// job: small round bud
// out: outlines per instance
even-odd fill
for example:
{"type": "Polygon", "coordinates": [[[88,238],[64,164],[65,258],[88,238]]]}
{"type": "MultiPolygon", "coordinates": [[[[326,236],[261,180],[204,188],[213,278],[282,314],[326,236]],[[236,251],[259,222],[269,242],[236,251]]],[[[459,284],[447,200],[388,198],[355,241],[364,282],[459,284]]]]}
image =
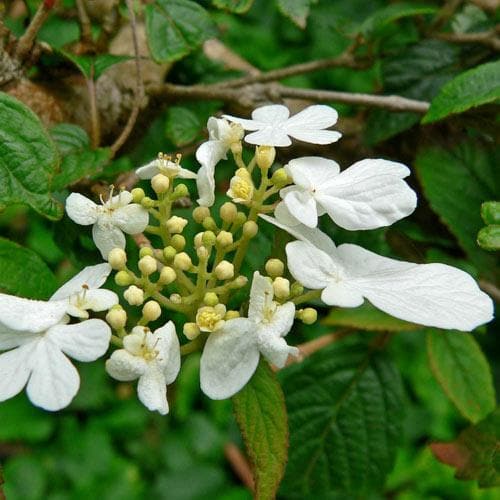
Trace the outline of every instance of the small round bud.
{"type": "Polygon", "coordinates": [[[214,272],[215,276],[220,280],[227,280],[233,278],[234,274],[234,265],[231,263],[225,260],[223,260],[215,267],[214,272]]]}
{"type": "Polygon", "coordinates": [[[167,262],[171,262],[174,258],[177,252],[175,248],[172,246],[168,246],[163,249],[163,253],[164,257],[167,262]]]}
{"type": "Polygon", "coordinates": [[[183,326],[183,332],[186,337],[190,340],[193,340],[198,337],[201,332],[199,328],[196,323],[190,322],[189,323],[185,323],[183,326]]]}
{"type": "Polygon", "coordinates": [[[273,283],[274,295],[279,299],[286,299],[290,294],[290,283],[288,279],[280,277],[276,277],[273,283]]]}
{"type": "Polygon", "coordinates": [[[152,198],[145,196],[141,201],[141,205],[145,208],[147,209],[152,208],[155,206],[155,202],[152,198]]]}
{"type": "Polygon", "coordinates": [[[227,320],[234,319],[240,317],[240,315],[239,311],[234,310],[230,310],[228,311],[227,311],[224,319],[227,320]]]}
{"type": "Polygon", "coordinates": [[[170,181],[168,177],[160,173],[160,174],[155,175],[151,180],[151,184],[154,191],[158,194],[162,194],[168,191],[168,190],[170,186],[170,181]]]}
{"type": "Polygon", "coordinates": [[[162,285],[168,285],[176,280],[176,275],[175,270],[168,266],[165,266],[161,269],[159,278],[158,283],[162,285]]]}
{"type": "Polygon", "coordinates": [[[300,295],[304,293],[304,287],[298,282],[294,282],[291,286],[291,288],[290,293],[292,297],[295,297],[300,295]]]}
{"type": "Polygon", "coordinates": [[[210,247],[216,244],[216,236],[214,232],[210,230],[203,232],[202,241],[203,245],[207,247],[210,247]]]}
{"type": "Polygon", "coordinates": [[[205,218],[210,217],[210,212],[208,208],[209,207],[201,206],[197,206],[193,211],[193,218],[197,223],[201,224],[205,218]]]}
{"type": "Polygon", "coordinates": [[[248,221],[244,223],[243,228],[243,236],[247,238],[252,238],[257,234],[258,230],[258,225],[253,221],[248,221]]]}
{"type": "Polygon", "coordinates": [[[124,293],[124,297],[127,302],[131,305],[137,305],[135,306],[141,305],[144,301],[144,294],[143,290],[134,285],[131,285],[124,293]]]}
{"type": "Polygon", "coordinates": [[[212,217],[206,217],[203,221],[202,223],[203,227],[207,230],[213,231],[217,231],[217,225],[212,217]]]}
{"type": "Polygon", "coordinates": [[[196,316],[196,323],[201,331],[210,332],[214,331],[224,325],[224,319],[226,312],[226,307],[222,304],[218,304],[215,306],[204,306],[198,309],[196,316]]]}
{"type": "Polygon", "coordinates": [[[226,194],[237,203],[248,205],[252,200],[254,192],[254,185],[251,177],[247,170],[240,167],[230,181],[230,187],[226,194]]]}
{"type": "Polygon", "coordinates": [[[248,279],[246,276],[240,275],[231,283],[231,288],[243,288],[248,283],[248,279]]]}
{"type": "Polygon", "coordinates": [[[289,181],[289,177],[285,169],[283,168],[278,168],[273,174],[271,178],[271,181],[273,185],[279,188],[285,186],[289,181]]]}
{"type": "Polygon", "coordinates": [[[139,257],[142,258],[146,256],[153,256],[154,254],[153,250],[151,247],[147,246],[143,246],[142,248],[141,246],[139,253],[139,257]]]}
{"type": "Polygon", "coordinates": [[[141,188],[135,188],[131,190],[132,198],[133,203],[141,203],[142,199],[144,198],[145,194],[144,190],[141,188]]]}
{"type": "Polygon", "coordinates": [[[157,271],[157,260],[152,257],[148,255],[146,255],[140,259],[138,263],[138,267],[141,272],[144,276],[148,276],[152,274],[157,271]]]}
{"type": "Polygon", "coordinates": [[[245,213],[241,212],[237,212],[237,215],[235,219],[233,224],[238,227],[242,225],[246,222],[247,218],[245,213]]]}
{"type": "Polygon", "coordinates": [[[193,241],[194,241],[194,244],[195,248],[198,248],[203,245],[203,243],[202,238],[204,233],[202,232],[200,232],[196,234],[193,241]]]}
{"type": "Polygon", "coordinates": [[[189,191],[186,185],[184,184],[178,184],[175,188],[173,194],[174,198],[178,198],[185,197],[189,196],[189,191]]]}
{"type": "Polygon", "coordinates": [[[265,265],[265,269],[267,274],[273,278],[280,276],[282,276],[284,271],[284,264],[281,260],[273,258],[268,260],[265,265]]]}
{"type": "Polygon", "coordinates": [[[256,161],[259,168],[264,169],[269,169],[273,164],[275,159],[276,153],[276,149],[272,146],[256,146],[256,161]]]}
{"type": "Polygon", "coordinates": [[[118,330],[125,327],[127,320],[127,313],[122,307],[118,305],[110,309],[106,315],[106,320],[113,329],[118,330]]]}
{"type": "Polygon", "coordinates": [[[174,293],[170,295],[169,299],[172,303],[176,304],[180,304],[182,303],[182,299],[181,295],[177,293],[174,293]]]}
{"type": "Polygon", "coordinates": [[[206,247],[204,246],[199,246],[196,251],[198,259],[201,260],[207,260],[210,254],[210,253],[206,247]]]}
{"type": "Polygon", "coordinates": [[[155,321],[157,319],[161,316],[161,308],[158,302],[153,300],[149,300],[143,307],[142,312],[143,317],[147,322],[151,321],[155,321]]]}
{"type": "Polygon", "coordinates": [[[183,252],[176,254],[174,258],[174,266],[183,271],[185,271],[189,270],[192,266],[192,262],[190,257],[187,253],[183,252]]]}
{"type": "Polygon", "coordinates": [[[300,316],[301,321],[305,324],[310,325],[316,322],[317,318],[317,312],[315,309],[311,308],[304,308],[300,316]]]}
{"type": "Polygon", "coordinates": [[[220,208],[220,216],[223,221],[228,223],[232,223],[235,219],[237,214],[237,208],[235,204],[231,202],[225,202],[220,208]]]}
{"type": "Polygon", "coordinates": [[[166,226],[170,233],[174,234],[179,233],[181,234],[188,222],[188,220],[184,218],[176,216],[172,216],[167,220],[166,225],[166,226]]]}
{"type": "Polygon", "coordinates": [[[219,303],[219,300],[217,294],[213,292],[207,292],[204,296],[203,301],[205,305],[213,307],[219,303]]]}
{"type": "Polygon", "coordinates": [[[184,248],[186,244],[186,240],[185,239],[182,235],[178,234],[174,234],[171,239],[171,245],[178,251],[182,251],[184,248]]]}
{"type": "Polygon", "coordinates": [[[126,266],[127,258],[126,254],[124,250],[120,248],[114,248],[109,252],[108,257],[108,261],[111,267],[115,270],[123,270],[126,266]]]}
{"type": "Polygon", "coordinates": [[[126,271],[120,270],[115,276],[115,282],[120,286],[127,286],[133,283],[133,279],[126,271]]]}
{"type": "Polygon", "coordinates": [[[216,239],[217,243],[222,247],[226,247],[232,244],[233,242],[233,234],[227,231],[220,231],[216,239]]]}

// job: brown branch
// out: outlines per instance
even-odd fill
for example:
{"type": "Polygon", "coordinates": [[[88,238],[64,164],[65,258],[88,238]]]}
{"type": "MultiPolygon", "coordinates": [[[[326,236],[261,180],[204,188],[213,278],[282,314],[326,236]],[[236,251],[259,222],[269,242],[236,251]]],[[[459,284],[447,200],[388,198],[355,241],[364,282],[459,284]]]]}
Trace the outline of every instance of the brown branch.
{"type": "Polygon", "coordinates": [[[78,14],[81,30],[81,40],[86,44],[92,44],[92,33],[91,22],[84,4],[83,0],[76,0],[76,3],[78,14]]]}
{"type": "Polygon", "coordinates": [[[134,91],[134,101],[132,109],[127,122],[119,137],[115,141],[110,148],[113,156],[115,156],[118,151],[124,144],[131,133],[136,122],[144,96],[144,86],[142,77],[140,53],[137,32],[137,27],[133,4],[133,0],[126,0],[127,7],[130,15],[135,60],[136,72],[136,83],[134,91]]]}
{"type": "Polygon", "coordinates": [[[476,43],[491,47],[496,51],[500,51],[500,38],[497,33],[498,31],[498,27],[488,31],[472,33],[435,33],[431,37],[441,40],[459,44],[465,44],[476,43]]]}
{"type": "Polygon", "coordinates": [[[225,444],[224,449],[224,454],[235,473],[246,487],[252,492],[254,492],[255,485],[251,468],[246,457],[236,445],[230,442],[225,444]]]}
{"type": "Polygon", "coordinates": [[[91,140],[92,148],[95,149],[99,146],[100,142],[101,131],[99,113],[97,105],[96,89],[94,80],[93,69],[91,75],[86,81],[88,90],[89,104],[90,127],[91,133],[91,140]]]}

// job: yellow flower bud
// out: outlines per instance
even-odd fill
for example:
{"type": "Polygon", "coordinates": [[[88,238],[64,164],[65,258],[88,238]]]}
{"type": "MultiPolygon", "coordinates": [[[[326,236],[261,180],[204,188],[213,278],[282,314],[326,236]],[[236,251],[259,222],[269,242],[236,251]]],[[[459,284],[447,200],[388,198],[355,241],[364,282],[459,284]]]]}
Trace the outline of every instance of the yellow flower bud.
{"type": "Polygon", "coordinates": [[[203,245],[203,243],[202,238],[204,233],[202,232],[200,232],[196,234],[194,238],[194,244],[195,248],[198,248],[203,245]]]}
{"type": "Polygon", "coordinates": [[[252,238],[256,235],[258,231],[258,227],[256,223],[253,221],[248,221],[244,223],[243,228],[243,235],[247,238],[252,238]]]}
{"type": "Polygon", "coordinates": [[[173,194],[173,198],[175,199],[189,196],[189,191],[186,185],[184,184],[178,184],[175,188],[173,194]]]}
{"type": "Polygon", "coordinates": [[[203,301],[205,305],[213,307],[219,303],[219,300],[217,294],[213,292],[207,292],[204,296],[203,301]]]}
{"type": "Polygon", "coordinates": [[[108,261],[111,267],[115,270],[123,270],[126,266],[127,258],[126,254],[124,250],[120,248],[114,248],[109,252],[108,257],[108,261]]]}
{"type": "Polygon", "coordinates": [[[144,190],[141,188],[135,188],[131,190],[132,198],[133,203],[141,203],[142,199],[144,198],[145,194],[144,190]]]}
{"type": "Polygon", "coordinates": [[[210,254],[209,250],[204,246],[199,246],[196,251],[198,259],[201,261],[202,260],[207,260],[210,254]]]}
{"type": "Polygon", "coordinates": [[[209,306],[205,306],[198,309],[196,316],[196,323],[201,331],[212,332],[224,325],[224,319],[226,312],[226,307],[222,304],[218,304],[213,307],[209,306]]]}
{"type": "Polygon", "coordinates": [[[281,260],[277,259],[270,259],[266,262],[265,267],[266,273],[273,278],[277,277],[282,275],[284,271],[284,264],[281,260]]]}
{"type": "Polygon", "coordinates": [[[227,192],[227,195],[233,199],[237,203],[245,204],[249,204],[252,200],[254,191],[254,187],[253,182],[250,175],[246,169],[241,168],[236,171],[235,176],[232,177],[230,183],[230,188],[227,192]]]}
{"type": "Polygon", "coordinates": [[[238,311],[234,310],[231,310],[226,312],[225,319],[226,320],[234,319],[240,317],[240,313],[238,311]]]}
{"type": "Polygon", "coordinates": [[[317,312],[315,309],[311,308],[306,308],[301,311],[300,318],[303,323],[309,325],[313,324],[317,319],[317,312]]]}
{"type": "Polygon", "coordinates": [[[274,294],[276,298],[281,299],[286,299],[290,294],[290,283],[288,279],[280,277],[276,277],[273,283],[274,294]]]}
{"type": "Polygon", "coordinates": [[[256,162],[259,168],[264,169],[269,169],[273,164],[275,159],[276,153],[276,149],[272,146],[256,146],[256,162]]]}
{"type": "Polygon", "coordinates": [[[170,295],[169,299],[172,303],[176,304],[180,304],[182,303],[182,299],[181,295],[177,293],[174,293],[170,295]]]}
{"type": "Polygon", "coordinates": [[[186,244],[186,240],[185,239],[182,235],[178,234],[174,234],[171,239],[171,245],[178,251],[182,251],[184,248],[186,244]]]}
{"type": "Polygon", "coordinates": [[[155,321],[157,319],[161,316],[161,308],[158,302],[153,300],[149,300],[143,307],[142,312],[143,317],[147,322],[151,321],[155,321]]]}
{"type": "Polygon", "coordinates": [[[246,222],[247,218],[245,213],[241,212],[237,212],[237,215],[233,224],[234,224],[234,226],[238,227],[242,225],[246,222]]]}
{"type": "Polygon", "coordinates": [[[226,247],[232,244],[233,242],[233,234],[227,231],[220,231],[216,239],[218,244],[222,247],[226,247]]]}
{"type": "Polygon", "coordinates": [[[236,155],[241,155],[242,153],[242,146],[241,142],[234,142],[236,143],[232,143],[230,147],[233,154],[236,155]]]}
{"type": "Polygon", "coordinates": [[[152,274],[157,271],[157,262],[155,258],[151,256],[147,255],[140,259],[138,263],[138,267],[141,272],[144,276],[148,276],[152,274]]]}
{"type": "Polygon", "coordinates": [[[278,168],[273,174],[271,178],[271,181],[273,185],[279,188],[283,187],[284,186],[289,183],[289,177],[285,169],[283,168],[278,168]]]}
{"type": "Polygon", "coordinates": [[[133,283],[133,278],[126,271],[120,270],[115,276],[115,282],[120,286],[127,286],[133,283]]]}
{"type": "Polygon", "coordinates": [[[176,279],[176,275],[175,270],[168,266],[164,266],[161,271],[159,276],[158,283],[162,285],[168,285],[175,281],[176,279]]]}
{"type": "Polygon", "coordinates": [[[176,216],[172,216],[166,223],[166,226],[170,233],[174,234],[177,233],[181,233],[184,229],[188,222],[188,220],[184,218],[176,216]]]}
{"type": "Polygon", "coordinates": [[[185,271],[189,270],[192,266],[192,262],[190,257],[187,253],[183,252],[176,254],[174,258],[174,266],[183,271],[185,271]]]}
{"type": "Polygon", "coordinates": [[[127,320],[127,313],[122,307],[118,305],[109,310],[106,316],[106,320],[113,329],[118,330],[125,327],[127,320]]]}
{"type": "Polygon", "coordinates": [[[170,186],[170,181],[168,177],[160,173],[160,174],[155,175],[151,180],[151,184],[154,191],[158,194],[162,194],[168,191],[168,190],[170,186]]]}
{"type": "Polygon", "coordinates": [[[147,246],[144,246],[140,248],[139,255],[140,258],[147,256],[153,256],[154,254],[153,250],[151,247],[147,246]]]}
{"type": "Polygon", "coordinates": [[[216,244],[216,236],[214,232],[212,231],[205,231],[203,234],[202,239],[203,246],[210,247],[216,244]]]}
{"type": "Polygon", "coordinates": [[[237,209],[236,205],[230,202],[225,202],[220,208],[220,216],[223,221],[228,223],[232,223],[235,219],[237,214],[237,209]]]}
{"type": "Polygon", "coordinates": [[[197,223],[201,224],[205,218],[210,217],[210,212],[208,207],[201,206],[197,206],[193,211],[193,218],[197,223]]]}
{"type": "Polygon", "coordinates": [[[142,198],[141,203],[142,206],[147,209],[152,208],[155,206],[155,202],[152,198],[145,196],[146,197],[142,198]]]}
{"type": "Polygon", "coordinates": [[[171,262],[174,258],[177,252],[176,249],[172,246],[168,246],[164,248],[163,253],[166,262],[171,262]]]}
{"type": "Polygon", "coordinates": [[[203,220],[202,224],[205,229],[212,231],[217,231],[217,225],[212,217],[207,217],[203,220]]]}
{"type": "Polygon", "coordinates": [[[190,340],[193,340],[198,337],[200,333],[201,333],[199,328],[196,323],[188,322],[190,323],[185,323],[183,326],[183,332],[186,337],[190,340]]]}
{"type": "Polygon", "coordinates": [[[291,296],[294,297],[298,296],[304,293],[304,287],[298,282],[294,282],[291,286],[291,296]]]}
{"type": "Polygon", "coordinates": [[[124,293],[124,297],[127,302],[131,305],[135,305],[136,306],[141,305],[144,301],[144,294],[143,290],[134,285],[131,285],[124,293]]]}
{"type": "Polygon", "coordinates": [[[215,267],[214,272],[215,276],[220,280],[227,280],[233,278],[234,274],[234,265],[231,263],[225,260],[223,260],[215,267]]]}
{"type": "Polygon", "coordinates": [[[240,275],[231,283],[230,287],[234,289],[245,287],[248,282],[248,278],[246,276],[240,275]]]}

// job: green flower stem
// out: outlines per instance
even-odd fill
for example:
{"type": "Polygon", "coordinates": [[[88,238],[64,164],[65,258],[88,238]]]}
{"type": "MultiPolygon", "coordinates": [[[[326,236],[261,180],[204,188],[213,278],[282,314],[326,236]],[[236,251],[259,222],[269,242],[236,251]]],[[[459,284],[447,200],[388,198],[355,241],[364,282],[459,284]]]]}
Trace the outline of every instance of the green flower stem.
{"type": "Polygon", "coordinates": [[[202,333],[197,338],[186,344],[180,347],[180,351],[182,356],[201,350],[201,349],[204,345],[208,337],[207,335],[202,333]]]}
{"type": "Polygon", "coordinates": [[[279,192],[281,188],[277,188],[276,185],[265,191],[264,197],[263,199],[265,200],[269,198],[271,196],[278,193],[279,192]]]}
{"type": "Polygon", "coordinates": [[[209,274],[207,272],[208,256],[207,258],[203,258],[199,260],[198,269],[196,288],[195,295],[201,300],[205,293],[207,279],[209,278],[209,274]]]}
{"type": "Polygon", "coordinates": [[[123,342],[121,338],[115,335],[112,335],[111,338],[111,344],[115,345],[114,346],[122,348],[123,346],[123,342]]]}
{"type": "Polygon", "coordinates": [[[170,244],[171,236],[169,231],[166,226],[166,221],[170,218],[171,212],[172,201],[173,187],[173,178],[170,178],[170,183],[168,191],[166,193],[158,195],[159,205],[159,215],[158,219],[160,224],[159,227],[159,232],[164,248],[170,244]]]}
{"type": "Polygon", "coordinates": [[[322,290],[311,290],[309,291],[304,293],[292,299],[292,302],[296,305],[306,302],[307,302],[320,298],[322,290]]]}
{"type": "Polygon", "coordinates": [[[191,307],[183,304],[178,304],[174,303],[162,294],[159,292],[157,292],[152,295],[153,300],[154,299],[163,306],[168,309],[186,314],[186,315],[191,313],[192,309],[191,307]]]}
{"type": "Polygon", "coordinates": [[[160,228],[159,226],[155,226],[149,225],[145,228],[144,232],[152,234],[159,235],[160,233],[160,228]]]}
{"type": "Polygon", "coordinates": [[[256,164],[256,154],[255,152],[252,158],[247,167],[248,172],[251,174],[256,164]]]}
{"type": "Polygon", "coordinates": [[[174,268],[177,276],[177,280],[178,284],[188,291],[190,293],[194,292],[196,288],[195,284],[187,277],[183,271],[175,267],[174,268]]]}
{"type": "Polygon", "coordinates": [[[236,164],[238,168],[242,168],[246,169],[247,167],[247,166],[243,160],[241,152],[237,153],[236,153],[233,151],[232,150],[233,157],[236,164]]]}

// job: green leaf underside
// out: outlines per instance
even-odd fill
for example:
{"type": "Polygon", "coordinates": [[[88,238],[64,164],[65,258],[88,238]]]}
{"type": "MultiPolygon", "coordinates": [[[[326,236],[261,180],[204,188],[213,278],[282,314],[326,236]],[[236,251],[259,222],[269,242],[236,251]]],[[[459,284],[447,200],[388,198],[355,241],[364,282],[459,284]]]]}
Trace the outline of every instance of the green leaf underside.
{"type": "Polygon", "coordinates": [[[96,56],[80,55],[76,55],[60,49],[59,53],[72,62],[87,79],[97,80],[106,70],[115,65],[129,60],[134,58],[131,56],[107,54],[103,54],[96,56]]]}
{"type": "Polygon", "coordinates": [[[310,10],[311,5],[316,4],[318,0],[277,0],[277,4],[280,11],[284,15],[290,19],[298,26],[303,29],[306,27],[307,20],[310,10]]]}
{"type": "Polygon", "coordinates": [[[452,114],[456,114],[481,105],[500,100],[500,87],[499,83],[500,67],[500,61],[495,61],[481,65],[459,75],[445,85],[431,103],[430,109],[422,119],[422,123],[431,123],[442,119],[452,114]]]}
{"type": "Polygon", "coordinates": [[[171,106],[167,112],[165,130],[167,137],[177,146],[183,146],[189,144],[195,140],[204,126],[204,125],[194,111],[185,107],[179,106],[171,106]]]}
{"type": "Polygon", "coordinates": [[[389,331],[393,332],[417,330],[423,328],[419,325],[404,321],[393,317],[377,309],[367,302],[361,306],[356,308],[338,308],[332,309],[328,315],[321,323],[330,326],[339,326],[371,331],[389,331]]]}
{"type": "Polygon", "coordinates": [[[456,478],[463,480],[477,480],[480,487],[487,488],[500,486],[500,461],[499,457],[500,441],[500,408],[496,408],[486,419],[462,431],[456,440],[450,443],[431,443],[431,448],[437,459],[446,464],[456,468],[456,478]]]}
{"type": "Polygon", "coordinates": [[[47,265],[36,253],[13,242],[0,237],[0,292],[35,299],[46,299],[53,293],[57,286],[55,277],[47,265]]]}
{"type": "Polygon", "coordinates": [[[472,422],[475,423],[486,417],[495,407],[495,394],[491,372],[487,361],[478,344],[470,334],[454,331],[429,330],[426,337],[429,362],[432,372],[446,394],[463,416],[472,422]]]}
{"type": "Polygon", "coordinates": [[[158,62],[171,62],[181,59],[197,48],[207,39],[215,35],[215,27],[207,11],[195,2],[188,0],[158,0],[146,7],[146,27],[148,42],[153,58],[158,62]]]}
{"type": "Polygon", "coordinates": [[[244,439],[253,468],[255,481],[255,494],[257,499],[266,500],[275,498],[276,491],[283,475],[287,458],[288,440],[288,428],[286,411],[282,389],[275,376],[266,362],[261,360],[257,370],[248,384],[238,393],[233,398],[233,406],[237,422],[244,439]]]}
{"type": "Polygon", "coordinates": [[[319,497],[341,492],[361,494],[375,491],[383,485],[386,474],[392,469],[401,432],[402,408],[402,387],[399,374],[385,355],[367,344],[366,340],[348,338],[318,352],[299,365],[292,366],[282,372],[290,425],[290,442],[289,461],[284,482],[285,492],[290,498],[319,497]]]}
{"type": "Polygon", "coordinates": [[[253,4],[254,0],[213,0],[212,2],[214,6],[237,14],[241,14],[245,13],[250,9],[253,4]]]}
{"type": "Polygon", "coordinates": [[[495,192],[499,183],[498,172],[494,157],[489,158],[487,151],[476,146],[472,143],[464,143],[452,150],[447,150],[437,147],[427,148],[419,152],[415,161],[415,165],[426,197],[429,201],[432,208],[455,236],[476,267],[489,276],[495,267],[495,263],[493,257],[477,246],[476,240],[478,232],[484,225],[480,215],[480,207],[482,202],[495,197],[495,192]]]}
{"type": "Polygon", "coordinates": [[[0,93],[0,210],[11,204],[21,203],[29,205],[41,214],[50,219],[60,219],[63,213],[62,206],[50,196],[50,186],[51,180],[58,166],[59,158],[55,145],[38,118],[31,110],[22,103],[4,93],[0,93]]]}

